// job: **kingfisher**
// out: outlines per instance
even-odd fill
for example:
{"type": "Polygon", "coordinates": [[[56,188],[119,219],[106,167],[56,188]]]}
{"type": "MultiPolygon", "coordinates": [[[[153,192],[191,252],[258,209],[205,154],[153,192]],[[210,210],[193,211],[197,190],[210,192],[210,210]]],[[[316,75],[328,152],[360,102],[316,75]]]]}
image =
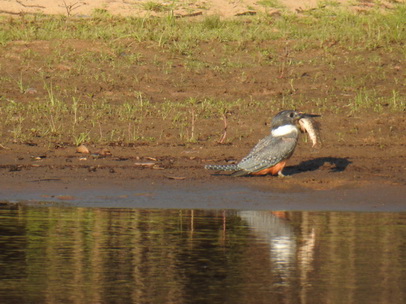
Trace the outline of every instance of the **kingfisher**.
{"type": "Polygon", "coordinates": [[[299,119],[308,119],[312,117],[318,117],[321,115],[307,114],[293,110],[285,110],[278,113],[271,121],[271,133],[257,143],[247,156],[243,158],[238,164],[218,165],[205,165],[206,169],[222,171],[235,171],[230,175],[234,176],[257,175],[264,175],[269,174],[273,175],[284,176],[282,172],[288,159],[292,156],[297,144],[300,132],[298,125],[299,119]]]}

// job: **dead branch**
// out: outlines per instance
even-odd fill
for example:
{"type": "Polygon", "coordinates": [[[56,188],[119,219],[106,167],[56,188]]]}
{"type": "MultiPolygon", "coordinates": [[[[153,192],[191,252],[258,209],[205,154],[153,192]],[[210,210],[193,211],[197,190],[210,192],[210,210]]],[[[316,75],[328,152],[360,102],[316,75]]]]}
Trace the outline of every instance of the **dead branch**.
{"type": "Polygon", "coordinates": [[[220,144],[224,143],[225,140],[227,135],[228,122],[227,121],[227,113],[225,112],[226,113],[222,113],[222,116],[224,124],[224,130],[222,135],[219,141],[220,144]]]}
{"type": "Polygon", "coordinates": [[[73,10],[74,10],[82,6],[86,5],[86,2],[80,1],[71,4],[67,4],[65,0],[62,0],[63,4],[64,5],[60,5],[60,7],[64,7],[67,13],[68,18],[70,16],[71,16],[73,10]]]}
{"type": "Polygon", "coordinates": [[[44,6],[36,5],[30,5],[22,3],[23,2],[19,0],[15,0],[16,2],[24,7],[33,8],[45,8],[44,6]]]}

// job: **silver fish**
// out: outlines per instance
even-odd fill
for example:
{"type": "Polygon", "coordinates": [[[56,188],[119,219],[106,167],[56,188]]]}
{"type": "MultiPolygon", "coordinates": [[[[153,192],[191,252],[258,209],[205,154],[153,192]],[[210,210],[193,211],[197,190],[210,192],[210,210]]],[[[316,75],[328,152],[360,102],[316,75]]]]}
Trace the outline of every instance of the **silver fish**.
{"type": "Polygon", "coordinates": [[[307,133],[312,143],[312,147],[320,147],[322,143],[321,144],[320,129],[320,124],[310,117],[304,117],[299,120],[299,124],[302,131],[302,132],[307,133]]]}

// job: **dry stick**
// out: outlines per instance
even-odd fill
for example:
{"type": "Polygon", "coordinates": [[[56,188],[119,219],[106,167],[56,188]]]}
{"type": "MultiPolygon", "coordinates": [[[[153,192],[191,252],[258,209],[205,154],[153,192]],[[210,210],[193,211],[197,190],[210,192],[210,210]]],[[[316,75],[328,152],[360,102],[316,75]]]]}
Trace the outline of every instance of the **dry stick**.
{"type": "Polygon", "coordinates": [[[13,15],[22,15],[26,14],[24,13],[18,12],[20,13],[8,11],[2,10],[0,10],[0,13],[8,14],[13,15]]]}
{"type": "Polygon", "coordinates": [[[138,4],[136,2],[132,2],[123,0],[122,2],[125,4],[128,4],[133,5],[138,4]]]}
{"type": "Polygon", "coordinates": [[[103,137],[103,133],[100,121],[99,123],[99,129],[100,139],[101,141],[103,137]]]}
{"type": "Polygon", "coordinates": [[[193,107],[191,111],[192,116],[191,125],[192,123],[191,128],[191,135],[190,139],[191,141],[194,140],[194,136],[195,122],[195,112],[193,107]]]}
{"type": "Polygon", "coordinates": [[[289,54],[289,50],[287,46],[285,48],[285,54],[280,57],[283,57],[282,65],[281,70],[281,72],[278,78],[280,78],[280,79],[284,77],[285,68],[285,64],[286,65],[289,54]]]}
{"type": "Polygon", "coordinates": [[[63,4],[64,5],[59,7],[64,7],[66,10],[68,18],[70,15],[71,17],[71,12],[76,9],[87,4],[84,2],[77,2],[68,5],[65,0],[62,0],[63,4]]]}
{"type": "Polygon", "coordinates": [[[44,6],[36,5],[29,5],[25,4],[18,0],[16,0],[16,2],[24,7],[39,8],[45,8],[44,6]]]}
{"type": "Polygon", "coordinates": [[[220,144],[224,143],[225,140],[227,135],[227,130],[228,126],[226,113],[223,113],[222,116],[224,124],[224,130],[222,135],[219,141],[220,144]]]}
{"type": "Polygon", "coordinates": [[[199,11],[200,12],[195,12],[187,14],[180,15],[176,15],[173,17],[177,18],[180,18],[193,17],[202,15],[203,13],[199,11]]]}

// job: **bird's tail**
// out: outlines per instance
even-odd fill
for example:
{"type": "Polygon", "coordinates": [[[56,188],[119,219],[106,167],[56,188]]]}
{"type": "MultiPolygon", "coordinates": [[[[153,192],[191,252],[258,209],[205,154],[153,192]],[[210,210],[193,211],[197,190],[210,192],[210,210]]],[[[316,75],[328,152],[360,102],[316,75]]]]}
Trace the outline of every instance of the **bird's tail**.
{"type": "Polygon", "coordinates": [[[224,171],[236,171],[241,170],[238,166],[237,164],[230,164],[228,165],[205,165],[205,169],[213,170],[224,171]]]}

